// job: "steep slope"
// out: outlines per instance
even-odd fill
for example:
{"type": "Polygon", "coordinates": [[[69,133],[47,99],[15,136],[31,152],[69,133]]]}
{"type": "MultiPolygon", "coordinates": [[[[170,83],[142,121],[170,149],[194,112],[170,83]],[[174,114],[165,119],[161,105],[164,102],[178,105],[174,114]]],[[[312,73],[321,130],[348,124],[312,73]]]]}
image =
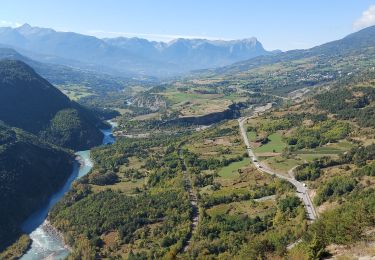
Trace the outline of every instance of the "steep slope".
{"type": "Polygon", "coordinates": [[[20,233],[20,225],[25,219],[28,216],[45,202],[48,197],[59,188],[70,174],[72,170],[72,155],[65,151],[42,141],[33,135],[16,128],[12,128],[0,123],[0,206],[1,210],[0,219],[0,251],[17,237],[20,233]]]}
{"type": "Polygon", "coordinates": [[[22,62],[13,60],[4,60],[0,62],[0,119],[9,125],[20,128],[37,135],[41,136],[54,143],[66,147],[74,149],[85,149],[101,143],[102,139],[102,134],[97,127],[102,123],[92,113],[75,103],[71,101],[57,89],[44,79],[37,74],[29,66],[22,62]]]}
{"type": "Polygon", "coordinates": [[[234,62],[261,55],[269,54],[255,38],[235,41],[212,41],[196,39],[192,40],[186,39],[178,39],[169,43],[157,42],[151,42],[144,39],[131,38],[99,39],[95,37],[68,32],[58,32],[51,29],[35,27],[26,24],[18,28],[0,27],[0,43],[14,48],[21,53],[40,61],[46,61],[83,68],[104,71],[114,74],[166,76],[186,72],[193,69],[211,68],[230,64],[234,62]]]}

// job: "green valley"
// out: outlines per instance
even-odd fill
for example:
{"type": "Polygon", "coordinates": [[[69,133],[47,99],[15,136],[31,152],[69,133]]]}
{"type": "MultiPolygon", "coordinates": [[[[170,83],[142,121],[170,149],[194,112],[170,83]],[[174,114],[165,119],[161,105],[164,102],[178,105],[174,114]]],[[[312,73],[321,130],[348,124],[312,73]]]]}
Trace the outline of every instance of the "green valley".
{"type": "Polygon", "coordinates": [[[180,1],[176,10],[175,3],[121,3],[117,1],[104,5],[95,1],[87,5],[70,2],[39,5],[36,0],[35,7],[50,11],[37,18],[43,21],[54,14],[57,22],[70,18],[59,28],[75,28],[90,35],[28,25],[16,26],[12,22],[1,20],[0,40],[0,259],[22,260],[57,259],[77,260],[122,259],[130,260],[179,259],[227,260],[232,259],[266,260],[375,259],[375,19],[375,6],[370,6],[347,30],[348,22],[342,22],[359,10],[363,3],[289,3],[237,2],[233,4],[190,1],[180,1]],[[266,50],[256,38],[231,39],[244,30],[254,30],[253,25],[263,32],[268,46],[284,42],[283,50],[266,50]],[[174,30],[162,23],[172,18],[174,30]],[[311,47],[321,41],[336,38],[337,40],[311,47]],[[294,21],[285,29],[284,23],[294,21]],[[61,13],[53,13],[52,6],[61,13]],[[116,28],[109,28],[116,21],[116,28]]]}

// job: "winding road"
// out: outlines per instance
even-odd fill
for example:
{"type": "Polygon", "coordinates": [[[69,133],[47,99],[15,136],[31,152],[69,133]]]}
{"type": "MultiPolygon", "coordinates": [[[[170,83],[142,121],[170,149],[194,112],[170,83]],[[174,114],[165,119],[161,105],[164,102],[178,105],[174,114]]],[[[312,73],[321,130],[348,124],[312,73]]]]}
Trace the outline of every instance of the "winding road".
{"type": "MultiPolygon", "coordinates": [[[[283,179],[291,183],[296,188],[297,192],[297,196],[303,201],[308,217],[313,222],[318,216],[315,209],[310,197],[308,193],[308,189],[304,183],[298,181],[292,177],[288,177],[276,172],[275,171],[265,167],[259,163],[257,158],[252,149],[250,145],[244,125],[245,121],[254,117],[252,116],[248,117],[240,118],[238,120],[241,133],[243,139],[246,146],[247,152],[249,156],[253,163],[259,171],[273,175],[281,179],[283,179]]],[[[293,168],[289,173],[290,176],[293,170],[293,168]]]]}

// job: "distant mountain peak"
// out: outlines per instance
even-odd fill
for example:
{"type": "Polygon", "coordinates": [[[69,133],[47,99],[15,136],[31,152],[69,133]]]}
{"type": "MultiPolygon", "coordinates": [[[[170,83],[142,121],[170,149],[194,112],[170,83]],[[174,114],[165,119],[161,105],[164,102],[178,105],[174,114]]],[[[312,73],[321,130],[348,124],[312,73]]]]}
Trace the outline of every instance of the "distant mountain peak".
{"type": "Polygon", "coordinates": [[[26,23],[21,26],[14,29],[22,35],[26,35],[39,34],[46,34],[55,32],[57,32],[52,29],[48,28],[35,27],[30,25],[31,24],[26,23]]]}
{"type": "Polygon", "coordinates": [[[245,38],[241,40],[237,40],[240,41],[251,43],[254,43],[259,42],[257,38],[255,37],[251,37],[249,38],[245,38]]]}
{"type": "Polygon", "coordinates": [[[16,28],[21,29],[32,29],[33,28],[30,24],[26,23],[24,23],[24,24],[16,28]]]}
{"type": "Polygon", "coordinates": [[[152,41],[140,38],[127,38],[123,37],[102,39],[81,34],[58,32],[52,29],[46,28],[34,27],[26,23],[17,28],[9,28],[0,31],[0,44],[11,47],[22,53],[26,53],[34,59],[48,62],[51,58],[65,65],[83,68],[94,68],[101,72],[104,70],[119,75],[124,75],[172,76],[198,69],[212,68],[227,65],[261,55],[268,55],[271,53],[264,49],[261,43],[254,37],[241,40],[233,40],[227,41],[223,40],[193,39],[179,38],[168,43],[152,41]]]}

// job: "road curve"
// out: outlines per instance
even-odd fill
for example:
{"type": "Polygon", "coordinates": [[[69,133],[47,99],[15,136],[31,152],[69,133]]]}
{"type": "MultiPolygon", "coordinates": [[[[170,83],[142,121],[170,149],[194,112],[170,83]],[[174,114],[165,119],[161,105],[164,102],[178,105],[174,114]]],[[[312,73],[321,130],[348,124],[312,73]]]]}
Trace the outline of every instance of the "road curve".
{"type": "Polygon", "coordinates": [[[253,151],[250,145],[245,128],[244,127],[244,123],[247,119],[254,118],[250,116],[250,117],[239,118],[238,120],[241,133],[243,139],[246,146],[246,149],[250,159],[259,171],[272,175],[276,176],[281,179],[283,179],[289,182],[296,187],[297,192],[297,196],[303,201],[308,217],[313,222],[318,216],[315,209],[310,197],[308,193],[308,188],[302,183],[291,177],[287,177],[270,169],[266,168],[258,162],[258,160],[253,151]]]}

